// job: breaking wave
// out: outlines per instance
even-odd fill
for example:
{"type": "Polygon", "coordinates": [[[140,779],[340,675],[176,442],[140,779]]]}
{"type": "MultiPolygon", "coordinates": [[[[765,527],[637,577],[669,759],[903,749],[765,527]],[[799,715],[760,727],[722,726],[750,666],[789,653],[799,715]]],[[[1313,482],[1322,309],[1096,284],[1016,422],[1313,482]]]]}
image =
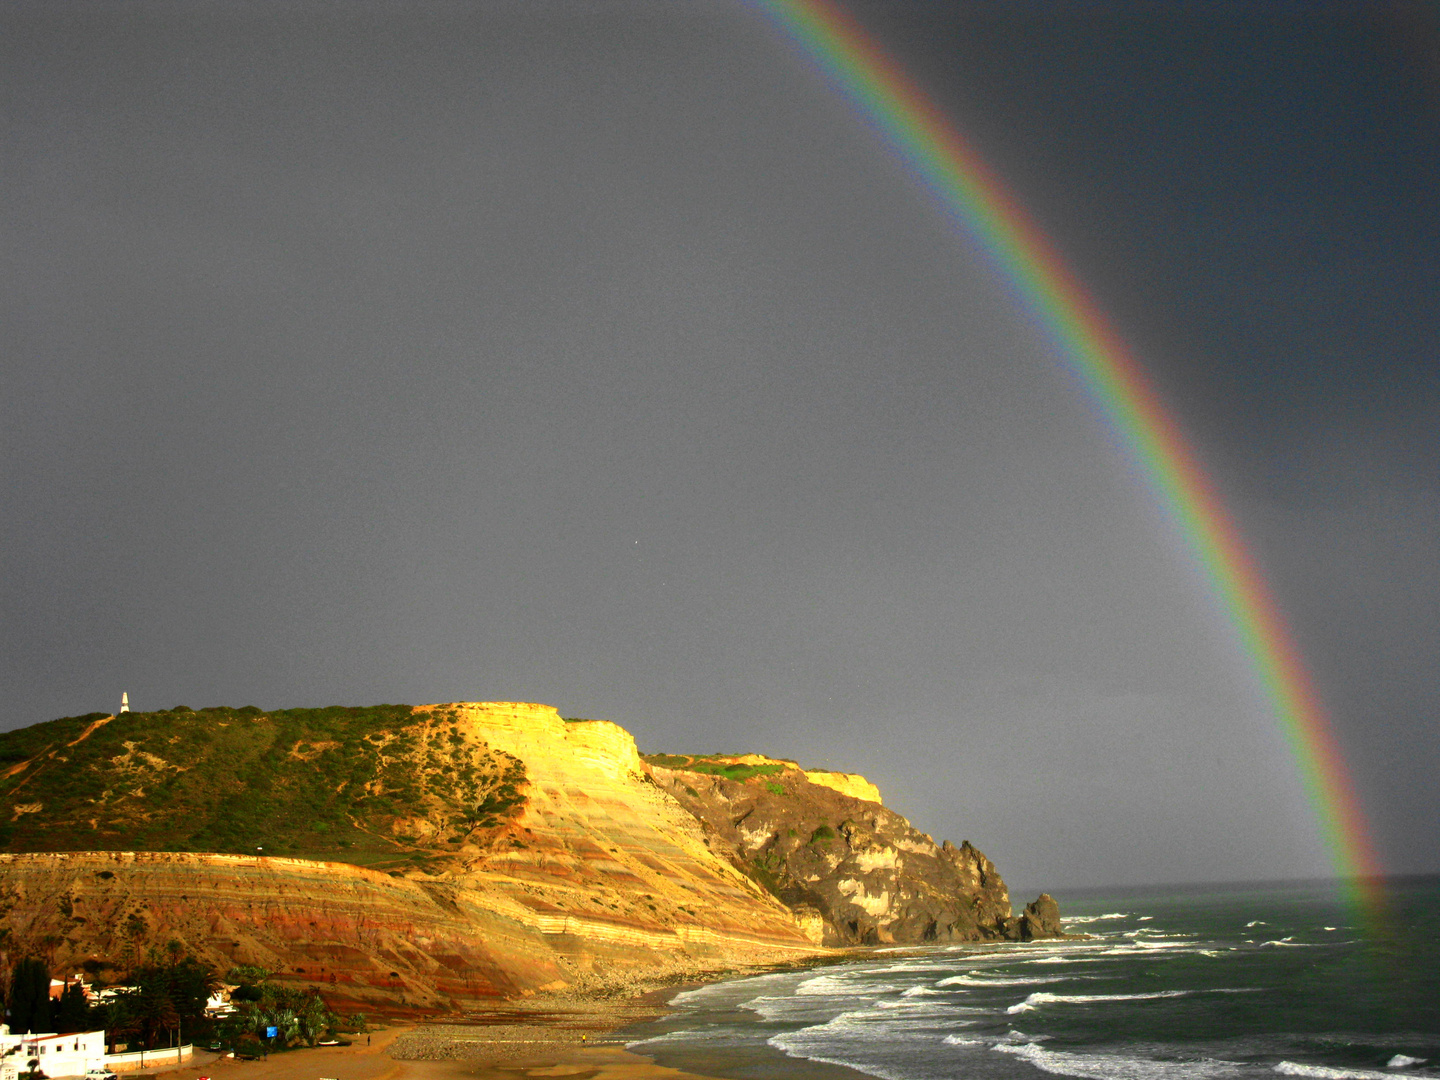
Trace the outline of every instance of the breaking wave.
{"type": "Polygon", "coordinates": [[[1206,1080],[1238,1074],[1239,1068],[1235,1063],[1208,1059],[1189,1061],[1167,1061],[1113,1054],[1082,1054],[1051,1050],[1034,1043],[1016,1045],[997,1042],[991,1049],[1020,1057],[1045,1072],[1094,1080],[1206,1080]]]}
{"type": "Polygon", "coordinates": [[[1393,1080],[1394,1074],[1376,1070],[1303,1064],[1285,1060],[1273,1066],[1273,1071],[1284,1075],[1315,1078],[1319,1080],[1393,1080]]]}
{"type": "Polygon", "coordinates": [[[967,974],[952,976],[939,980],[935,985],[939,987],[953,986],[996,987],[1046,984],[1061,981],[1066,981],[1068,977],[1059,975],[1051,976],[1013,977],[987,976],[973,971],[967,974]]]}
{"type": "Polygon", "coordinates": [[[1104,995],[1062,995],[1045,992],[1036,992],[1029,995],[1025,1000],[1007,1008],[1006,1013],[1015,1014],[1033,1010],[1043,1005],[1055,1003],[1077,1004],[1170,998],[1190,995],[1191,991],[1185,990],[1169,990],[1145,993],[1104,995]]]}

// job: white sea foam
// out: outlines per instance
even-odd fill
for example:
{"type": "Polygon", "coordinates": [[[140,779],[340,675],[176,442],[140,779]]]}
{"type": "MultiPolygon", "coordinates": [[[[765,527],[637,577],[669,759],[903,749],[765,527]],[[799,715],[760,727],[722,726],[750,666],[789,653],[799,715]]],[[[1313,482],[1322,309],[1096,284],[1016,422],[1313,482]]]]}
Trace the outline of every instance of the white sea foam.
{"type": "Polygon", "coordinates": [[[1428,1059],[1414,1057],[1402,1054],[1395,1054],[1387,1063],[1387,1068],[1407,1068],[1424,1064],[1428,1059]]]}
{"type": "Polygon", "coordinates": [[[788,1033],[780,1033],[780,1035],[815,1035],[822,1032],[835,1033],[884,1030],[889,1026],[881,1021],[874,1012],[868,1009],[861,1009],[842,1012],[822,1023],[807,1026],[788,1033]]]}
{"type": "Polygon", "coordinates": [[[816,1022],[828,1015],[832,1006],[827,1000],[810,997],[787,996],[764,996],[738,1003],[739,1007],[757,1014],[765,1020],[793,1022],[816,1022]]]}
{"type": "Polygon", "coordinates": [[[1249,921],[1245,925],[1246,928],[1252,928],[1258,926],[1269,925],[1265,921],[1257,919],[1249,921]]]}
{"type": "Polygon", "coordinates": [[[904,984],[897,983],[868,981],[871,972],[861,971],[838,974],[825,974],[804,980],[795,987],[794,993],[798,996],[827,996],[852,997],[858,995],[872,995],[898,991],[904,988],[904,984]]]}
{"type": "MultiPolygon", "coordinates": [[[[766,1041],[769,1045],[793,1057],[851,1068],[885,1080],[906,1080],[906,1074],[892,1070],[871,1060],[858,1061],[850,1047],[880,1045],[898,1033],[916,1029],[915,1023],[896,1022],[892,1020],[877,1020],[873,1013],[858,1011],[839,1014],[828,1022],[773,1035],[766,1041]]],[[[928,1028],[933,1031],[933,1020],[928,1028]]]]}
{"type": "Polygon", "coordinates": [[[1054,1074],[1084,1078],[1088,1080],[1200,1080],[1239,1075],[1239,1069],[1235,1063],[1209,1059],[1186,1061],[1166,1061],[1110,1054],[1080,1054],[1048,1050],[1035,1043],[1015,1044],[997,1043],[991,1049],[1020,1057],[1041,1070],[1054,1074]]]}
{"type": "Polygon", "coordinates": [[[1148,921],[1153,920],[1154,916],[1150,915],[1144,916],[1139,916],[1137,921],[1148,921]]]}
{"type": "MultiPolygon", "coordinates": [[[[924,998],[903,996],[899,998],[874,1001],[874,1009],[888,1011],[903,1010],[906,1016],[915,1016],[923,1014],[949,1015],[959,1010],[947,1002],[930,1000],[924,998]]],[[[992,1010],[969,1009],[964,1011],[983,1012],[992,1010]]]]}
{"type": "Polygon", "coordinates": [[[1268,940],[1260,943],[1260,947],[1316,947],[1317,943],[1306,943],[1293,941],[1289,936],[1278,940],[1268,940]]]}
{"type": "Polygon", "coordinates": [[[935,962],[908,962],[873,968],[866,968],[861,974],[887,974],[901,972],[911,972],[915,971],[932,972],[935,968],[935,962]]]}
{"type": "Polygon", "coordinates": [[[827,1025],[822,1025],[817,1028],[805,1028],[797,1031],[777,1034],[767,1040],[767,1044],[792,1057],[822,1063],[835,1065],[866,1073],[882,1080],[906,1080],[905,1074],[879,1067],[872,1063],[862,1064],[848,1058],[833,1055],[837,1048],[833,1043],[829,1034],[823,1030],[827,1025]]]}
{"type": "Polygon", "coordinates": [[[787,986],[796,980],[796,972],[780,972],[741,979],[707,984],[694,989],[680,992],[670,999],[671,1005],[688,1005],[702,1003],[725,1002],[732,999],[774,987],[787,986]]]}
{"type": "Polygon", "coordinates": [[[988,976],[973,971],[968,974],[948,977],[938,981],[935,985],[939,987],[954,986],[996,987],[1045,984],[1066,980],[1065,976],[1006,977],[988,976]]]}
{"type": "Polygon", "coordinates": [[[795,987],[795,994],[813,994],[844,993],[851,989],[854,980],[842,976],[827,973],[804,980],[795,987]]]}
{"type": "Polygon", "coordinates": [[[1097,1002],[1105,1002],[1169,998],[1189,995],[1192,991],[1180,990],[1170,990],[1135,994],[1097,995],[1060,995],[1047,992],[1036,992],[1029,995],[1025,1000],[1007,1008],[1007,1013],[1014,1014],[1033,1010],[1043,1005],[1055,1003],[1078,1004],[1087,1004],[1097,1002]]]}
{"type": "Polygon", "coordinates": [[[1286,1075],[1313,1078],[1317,1080],[1393,1080],[1393,1074],[1377,1070],[1311,1065],[1293,1062],[1286,1060],[1279,1063],[1273,1067],[1273,1071],[1286,1075]]]}
{"type": "Polygon", "coordinates": [[[650,1046],[662,1046],[669,1043],[679,1043],[684,1044],[721,1042],[730,1040],[734,1037],[732,1032],[717,1028],[712,1030],[681,1030],[657,1035],[625,1044],[626,1049],[650,1046]]]}
{"type": "MultiPolygon", "coordinates": [[[[990,1048],[1001,1044],[1010,1045],[1037,1044],[1049,1040],[1053,1036],[1042,1034],[1030,1034],[1010,1028],[1004,1036],[980,1036],[956,1033],[945,1036],[942,1042],[948,1045],[990,1048]]],[[[982,1021],[966,1021],[965,1024],[978,1024],[982,1021]]]]}
{"type": "Polygon", "coordinates": [[[991,1008],[955,1004],[955,993],[930,989],[928,996],[906,993],[897,998],[876,1000],[873,1004],[874,1008],[884,1010],[904,1009],[912,1015],[920,1011],[942,1013],[946,1015],[963,1013],[976,1014],[993,1014],[995,1010],[991,1008]]]}
{"type": "Polygon", "coordinates": [[[1129,918],[1130,914],[1113,912],[1104,914],[1085,916],[1066,916],[1064,922],[1074,924],[1088,924],[1094,922],[1129,918]]]}
{"type": "Polygon", "coordinates": [[[1198,949],[1199,943],[1193,940],[1162,941],[1158,942],[1139,940],[1135,940],[1128,943],[1108,947],[1097,950],[1100,955],[1105,956],[1153,954],[1164,952],[1192,952],[1198,949]]]}
{"type": "Polygon", "coordinates": [[[901,997],[905,998],[909,998],[934,995],[939,996],[944,996],[946,992],[942,990],[932,988],[928,985],[923,984],[912,987],[902,992],[901,997]]]}

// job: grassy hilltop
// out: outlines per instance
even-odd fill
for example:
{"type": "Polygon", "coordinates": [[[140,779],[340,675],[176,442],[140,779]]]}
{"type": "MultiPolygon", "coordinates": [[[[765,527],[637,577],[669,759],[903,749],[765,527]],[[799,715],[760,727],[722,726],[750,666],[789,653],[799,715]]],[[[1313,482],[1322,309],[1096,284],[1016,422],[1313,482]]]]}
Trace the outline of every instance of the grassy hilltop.
{"type": "Polygon", "coordinates": [[[0,735],[0,851],[135,850],[252,853],[336,860],[378,867],[425,863],[483,840],[523,802],[524,767],[517,759],[465,738],[452,711],[382,705],[362,708],[289,709],[264,713],[254,707],[89,715],[63,718],[0,735]]]}

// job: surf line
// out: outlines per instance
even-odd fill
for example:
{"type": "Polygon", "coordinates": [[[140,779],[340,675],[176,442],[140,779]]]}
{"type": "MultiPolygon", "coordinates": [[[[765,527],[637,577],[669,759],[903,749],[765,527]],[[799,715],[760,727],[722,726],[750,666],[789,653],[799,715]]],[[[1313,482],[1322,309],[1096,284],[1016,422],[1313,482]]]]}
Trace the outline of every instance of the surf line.
{"type": "Polygon", "coordinates": [[[1380,912],[1379,870],[1366,823],[1329,720],[1280,610],[1208,477],[1143,370],[1067,264],[995,172],[904,71],[835,0],[747,0],[801,50],[986,252],[1085,388],[1189,548],[1234,631],[1291,750],[1335,868],[1351,900],[1372,916],[1380,912]]]}

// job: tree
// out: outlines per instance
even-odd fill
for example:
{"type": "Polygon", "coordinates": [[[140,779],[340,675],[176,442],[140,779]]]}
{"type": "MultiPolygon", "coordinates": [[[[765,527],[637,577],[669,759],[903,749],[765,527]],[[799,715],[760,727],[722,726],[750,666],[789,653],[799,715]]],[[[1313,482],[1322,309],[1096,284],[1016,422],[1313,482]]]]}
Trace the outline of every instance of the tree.
{"type": "Polygon", "coordinates": [[[95,1019],[98,1027],[104,1030],[107,1044],[107,1052],[114,1053],[117,1044],[137,1031],[137,1027],[134,1012],[127,997],[116,995],[97,1007],[95,1019]]]}
{"type": "Polygon", "coordinates": [[[83,989],[79,982],[67,983],[54,1012],[54,1029],[60,1033],[66,1033],[82,1031],[88,1028],[90,1008],[83,989]]]}
{"type": "Polygon", "coordinates": [[[190,955],[178,960],[179,950],[167,948],[166,955],[151,949],[147,964],[132,969],[126,979],[132,989],[116,995],[123,1004],[135,1031],[147,1049],[169,1042],[172,1034],[179,1040],[187,1032],[193,1033],[203,1020],[205,1007],[210,996],[218,985],[214,970],[190,955]]]}
{"type": "Polygon", "coordinates": [[[12,974],[9,1010],[11,1031],[17,1033],[38,1033],[51,1030],[50,973],[44,961],[33,957],[27,957],[16,964],[12,974]]]}
{"type": "Polygon", "coordinates": [[[149,979],[139,985],[132,998],[139,1034],[146,1048],[153,1048],[163,1040],[162,1036],[176,1028],[180,1019],[180,1013],[176,1008],[168,987],[163,980],[149,979]]]}
{"type": "Polygon", "coordinates": [[[296,1012],[297,1034],[306,1044],[313,1047],[339,1020],[325,1004],[317,993],[307,997],[296,1012]]]}
{"type": "Polygon", "coordinates": [[[303,1043],[313,1046],[328,1033],[342,1026],[342,1019],[331,1011],[317,992],[263,981],[250,987],[254,994],[242,998],[236,992],[230,996],[236,1010],[221,1023],[219,1033],[222,1041],[238,1049],[254,1040],[256,1046],[279,1049],[303,1043]],[[258,1040],[270,1026],[277,1029],[276,1037],[261,1044],[258,1040]]]}

